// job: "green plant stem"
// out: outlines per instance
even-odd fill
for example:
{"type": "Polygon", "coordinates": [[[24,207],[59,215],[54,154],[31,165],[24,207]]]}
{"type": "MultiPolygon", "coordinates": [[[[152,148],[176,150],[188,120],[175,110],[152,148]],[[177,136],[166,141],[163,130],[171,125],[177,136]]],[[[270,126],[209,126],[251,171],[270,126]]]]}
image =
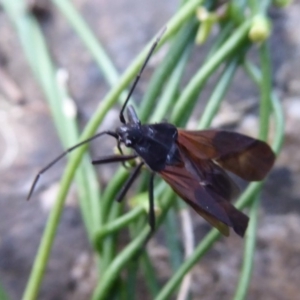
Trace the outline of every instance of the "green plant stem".
{"type": "Polygon", "coordinates": [[[110,215],[110,211],[112,208],[114,204],[115,199],[118,192],[121,188],[123,185],[124,181],[128,178],[129,174],[129,172],[122,167],[120,167],[115,174],[113,178],[109,183],[104,192],[101,200],[102,202],[102,207],[103,223],[104,225],[107,221],[112,219],[110,215]]]}
{"type": "Polygon", "coordinates": [[[237,56],[228,62],[216,87],[215,88],[205,108],[201,119],[197,127],[197,129],[201,130],[209,127],[214,117],[219,109],[221,103],[224,98],[238,66],[239,57],[237,56]]]}
{"type": "Polygon", "coordinates": [[[134,259],[129,262],[127,267],[126,270],[127,272],[126,277],[123,281],[124,287],[127,293],[127,298],[126,296],[125,300],[131,299],[133,300],[137,299],[137,292],[135,291],[139,290],[139,287],[137,285],[137,275],[139,266],[138,262],[139,261],[134,259]]]}
{"type": "Polygon", "coordinates": [[[271,101],[273,112],[275,117],[276,125],[276,133],[273,142],[273,151],[278,155],[283,145],[284,139],[284,132],[285,124],[283,111],[280,100],[275,92],[272,92],[271,97],[271,101]]]}
{"type": "Polygon", "coordinates": [[[116,219],[104,225],[95,232],[95,242],[98,244],[100,240],[106,236],[127,226],[133,221],[137,219],[140,215],[145,213],[144,208],[140,206],[138,206],[131,210],[127,213],[116,219]]]}
{"type": "Polygon", "coordinates": [[[173,72],[170,76],[169,80],[165,87],[162,95],[158,104],[157,104],[154,112],[150,118],[150,123],[158,122],[162,120],[167,114],[171,110],[171,106],[175,103],[176,99],[176,95],[178,92],[178,88],[188,59],[190,55],[191,49],[191,43],[187,43],[184,50],[173,72]]]}
{"type": "Polygon", "coordinates": [[[245,70],[248,75],[252,80],[253,82],[259,86],[261,82],[262,78],[261,77],[261,71],[252,63],[249,60],[245,59],[243,63],[243,66],[245,70]]]}
{"type": "Polygon", "coordinates": [[[257,15],[255,14],[259,13],[259,8],[260,10],[259,3],[257,0],[248,0],[249,5],[251,12],[252,15],[257,15]]]}
{"type": "MultiPolygon", "coordinates": [[[[128,295],[132,295],[135,294],[137,283],[137,279],[139,275],[140,278],[140,269],[144,276],[145,284],[148,288],[153,298],[157,294],[159,289],[159,285],[156,276],[156,271],[153,266],[148,254],[145,250],[140,253],[139,259],[132,259],[129,265],[131,270],[128,270],[129,276],[127,280],[128,281],[128,285],[132,292],[133,293],[128,295]]],[[[145,215],[140,217],[140,218],[130,225],[129,230],[131,240],[135,238],[145,226],[146,220],[145,215]]],[[[140,206],[144,207],[144,211],[148,211],[149,198],[148,193],[141,193],[137,196],[139,204],[132,199],[132,203],[137,203],[135,204],[140,206]],[[148,203],[146,208],[144,203],[148,203]]],[[[147,225],[148,228],[148,222],[147,225]]],[[[143,246],[146,247],[146,245],[143,246]]]]}
{"type": "Polygon", "coordinates": [[[180,123],[179,120],[185,120],[187,116],[182,116],[185,111],[187,115],[189,114],[192,106],[196,100],[200,90],[204,85],[208,78],[216,68],[244,42],[246,41],[249,28],[251,24],[251,20],[246,20],[240,27],[236,29],[234,33],[230,37],[211,58],[207,61],[193,78],[184,90],[181,95],[176,104],[172,113],[172,119],[176,125],[177,124],[180,123]],[[187,107],[187,99],[193,99],[189,105],[191,107],[187,107]]]}
{"type": "MultiPolygon", "coordinates": [[[[84,224],[86,228],[89,241],[92,241],[92,237],[93,231],[100,225],[100,213],[99,215],[100,207],[99,203],[100,193],[100,188],[98,184],[97,176],[94,168],[90,163],[89,155],[85,155],[83,162],[76,174],[76,180],[79,197],[79,202],[84,224]]],[[[58,88],[59,96],[54,103],[63,114],[62,120],[64,129],[64,139],[61,141],[65,148],[73,146],[78,140],[78,131],[76,119],[76,113],[72,114],[66,112],[65,107],[71,105],[75,106],[75,102],[71,98],[65,82],[59,81],[57,77],[55,81],[58,88]]],[[[51,64],[50,56],[48,54],[47,57],[48,63],[51,64]]],[[[47,79],[51,81],[51,78],[47,79]]]]}
{"type": "MultiPolygon", "coordinates": [[[[164,85],[168,78],[172,73],[182,56],[182,53],[185,52],[185,48],[190,46],[193,40],[196,30],[196,24],[195,20],[192,20],[182,28],[173,41],[167,54],[162,62],[158,67],[151,79],[147,90],[141,102],[139,114],[139,117],[142,122],[145,122],[151,114],[155,106],[154,104],[163,88],[164,85]]],[[[158,102],[161,104],[162,100],[158,102]]]]}
{"type": "Polygon", "coordinates": [[[3,300],[9,300],[10,298],[8,294],[6,292],[1,283],[0,286],[0,299],[3,300]]]}
{"type": "Polygon", "coordinates": [[[147,252],[145,252],[141,254],[141,267],[145,276],[146,282],[147,285],[151,295],[152,300],[158,293],[159,291],[159,285],[157,277],[157,273],[153,266],[149,256],[147,252]]]}
{"type": "Polygon", "coordinates": [[[224,24],[222,24],[222,28],[220,28],[220,32],[218,35],[216,40],[210,49],[207,55],[206,59],[210,59],[214,54],[222,45],[228,38],[228,37],[232,32],[234,29],[234,25],[232,22],[228,22],[224,24]]]}
{"type": "Polygon", "coordinates": [[[245,245],[244,258],[243,266],[239,278],[239,283],[238,283],[235,295],[232,300],[240,300],[245,299],[248,289],[251,278],[252,271],[253,267],[253,260],[255,251],[256,243],[257,221],[259,205],[260,201],[259,200],[259,194],[254,198],[256,198],[251,205],[250,214],[250,219],[246,235],[245,245]]]}
{"type": "MultiPolygon", "coordinates": [[[[145,226],[134,240],[120,253],[119,253],[111,263],[106,271],[102,276],[94,292],[92,299],[95,300],[99,300],[106,299],[108,293],[113,284],[124,266],[141,250],[146,239],[150,235],[150,230],[149,226],[145,226]]],[[[157,220],[157,227],[163,220],[174,199],[174,194],[169,187],[165,192],[163,202],[164,206],[160,215],[157,220]]]]}
{"type": "MultiPolygon", "coordinates": [[[[123,178],[127,178],[128,172],[123,169],[125,168],[120,168],[116,175],[115,175],[114,179],[118,179],[114,183],[118,184],[112,188],[111,184],[106,190],[107,193],[104,194],[103,200],[106,200],[102,203],[105,204],[110,203],[107,212],[106,218],[104,224],[112,222],[117,219],[123,210],[124,204],[120,203],[115,203],[115,197],[116,193],[120,190],[119,184],[123,184],[124,181],[123,178]],[[111,198],[108,198],[110,194],[111,198]]],[[[116,254],[116,243],[118,232],[111,232],[111,235],[105,238],[102,242],[103,246],[101,256],[101,267],[102,273],[106,271],[111,262],[114,258],[116,254]]]]}
{"type": "MultiPolygon", "coordinates": [[[[254,260],[254,255],[256,243],[256,234],[257,220],[259,205],[259,197],[257,196],[255,201],[251,205],[251,212],[249,228],[246,236],[244,258],[243,265],[239,281],[235,295],[234,300],[242,300],[246,297],[251,278],[254,260]]],[[[260,127],[259,136],[261,140],[266,140],[268,136],[269,123],[269,119],[271,108],[271,70],[270,57],[266,41],[260,46],[260,57],[262,73],[262,79],[259,83],[261,97],[260,104],[260,127]]]]}
{"type": "Polygon", "coordinates": [[[76,10],[73,4],[68,0],[51,0],[56,6],[63,14],[74,28],[78,35],[82,40],[93,56],[98,64],[99,67],[102,71],[108,83],[112,86],[117,84],[119,77],[118,73],[110,59],[97,39],[81,16],[76,10]]]}
{"type": "Polygon", "coordinates": [[[140,235],[131,242],[112,262],[106,272],[102,275],[101,280],[97,286],[94,292],[92,299],[97,300],[107,299],[108,292],[112,284],[119,275],[120,271],[124,266],[133,256],[141,246],[143,242],[146,238],[149,233],[149,229],[145,228],[140,235]]]}
{"type": "MultiPolygon", "coordinates": [[[[102,273],[106,271],[106,269],[114,258],[116,254],[116,243],[118,232],[114,232],[107,236],[105,237],[102,242],[103,248],[102,246],[101,261],[101,269],[102,273]]],[[[124,203],[115,203],[110,213],[110,217],[107,221],[107,223],[111,222],[117,218],[123,210],[124,203]]]]}
{"type": "Polygon", "coordinates": [[[259,136],[261,140],[266,140],[268,136],[269,122],[269,117],[271,109],[271,73],[272,75],[270,57],[267,42],[264,42],[260,48],[260,57],[262,73],[262,79],[260,83],[261,96],[260,105],[260,129],[259,136]]]}
{"type": "Polygon", "coordinates": [[[180,229],[178,225],[178,219],[176,219],[176,215],[175,210],[174,208],[171,208],[168,213],[166,217],[165,226],[165,231],[164,233],[166,241],[166,244],[170,254],[169,256],[169,260],[172,271],[174,272],[178,269],[181,264],[183,260],[183,253],[180,242],[180,229]]]}
{"type": "Polygon", "coordinates": [[[213,244],[220,236],[219,232],[214,229],[208,233],[202,241],[197,247],[192,255],[187,259],[185,261],[177,271],[160,291],[155,300],[160,300],[169,299],[173,291],[180,286],[180,283],[183,278],[189,271],[206,252],[210,249],[213,244]]]}

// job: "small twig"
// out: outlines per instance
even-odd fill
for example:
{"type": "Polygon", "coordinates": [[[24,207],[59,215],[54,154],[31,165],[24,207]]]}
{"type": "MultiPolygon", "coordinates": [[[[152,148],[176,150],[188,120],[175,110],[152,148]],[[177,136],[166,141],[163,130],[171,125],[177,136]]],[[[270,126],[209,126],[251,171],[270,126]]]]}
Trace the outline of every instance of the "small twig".
{"type": "Polygon", "coordinates": [[[63,103],[63,112],[67,118],[75,119],[77,114],[77,109],[75,101],[70,97],[69,88],[69,74],[67,70],[62,68],[57,70],[56,74],[56,78],[57,82],[60,87],[62,92],[64,92],[63,103]]]}
{"type": "MultiPolygon", "coordinates": [[[[194,237],[193,232],[192,221],[188,209],[182,209],[180,212],[180,218],[181,218],[183,241],[185,253],[185,258],[189,257],[193,252],[194,248],[194,237]]],[[[192,273],[188,272],[185,276],[182,282],[178,295],[177,300],[183,300],[187,299],[190,288],[192,281],[192,273]]]]}

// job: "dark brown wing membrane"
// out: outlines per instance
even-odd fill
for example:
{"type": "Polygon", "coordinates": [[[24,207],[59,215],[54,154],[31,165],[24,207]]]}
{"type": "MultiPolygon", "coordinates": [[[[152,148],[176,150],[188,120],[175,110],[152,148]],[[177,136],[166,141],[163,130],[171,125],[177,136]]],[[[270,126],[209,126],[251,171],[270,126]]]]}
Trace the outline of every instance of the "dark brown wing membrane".
{"type": "Polygon", "coordinates": [[[275,159],[275,155],[268,144],[262,141],[237,133],[228,131],[218,130],[188,131],[184,130],[178,130],[178,144],[186,149],[187,152],[200,159],[214,159],[220,166],[229,171],[248,181],[258,181],[264,178],[273,166],[275,159]]]}
{"type": "Polygon", "coordinates": [[[228,227],[232,227],[238,235],[243,236],[247,227],[248,221],[248,217],[238,210],[220,193],[224,187],[232,184],[230,183],[226,183],[227,177],[223,177],[223,187],[217,187],[212,183],[216,180],[210,181],[213,175],[211,172],[212,162],[208,162],[207,166],[201,165],[201,171],[197,163],[199,162],[190,161],[196,169],[196,173],[187,169],[191,169],[186,163],[181,166],[167,166],[163,171],[159,173],[162,177],[183,200],[184,200],[200,215],[213,226],[219,230],[223,235],[227,236],[229,235],[229,231],[228,227]],[[197,174],[197,170],[202,173],[197,174]]]}

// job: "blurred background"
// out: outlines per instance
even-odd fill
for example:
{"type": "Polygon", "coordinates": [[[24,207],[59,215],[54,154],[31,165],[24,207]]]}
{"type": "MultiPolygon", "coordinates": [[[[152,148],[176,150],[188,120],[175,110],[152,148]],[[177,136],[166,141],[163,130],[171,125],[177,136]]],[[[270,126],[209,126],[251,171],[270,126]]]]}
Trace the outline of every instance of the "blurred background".
{"type": "MultiPolygon", "coordinates": [[[[35,174],[53,158],[63,150],[51,118],[49,108],[25,58],[18,35],[8,15],[1,8],[0,15],[0,212],[0,284],[12,299],[20,299],[24,291],[48,216],[51,209],[66,162],[62,160],[42,178],[30,202],[26,201],[27,194],[35,174]]],[[[281,98],[286,120],[284,148],[266,182],[259,212],[257,248],[255,253],[253,274],[247,299],[297,300],[299,296],[300,260],[300,241],[299,237],[300,219],[300,134],[300,36],[299,31],[300,1],[296,0],[285,8],[273,8],[268,12],[273,24],[270,40],[272,61],[273,86],[281,98]]],[[[101,42],[120,75],[140,51],[177,10],[178,0],[161,1],[157,0],[74,0],[73,4],[101,42]]],[[[28,5],[37,16],[53,60],[61,68],[61,76],[69,75],[67,84],[76,107],[77,117],[81,128],[87,122],[109,89],[95,62],[65,18],[51,1],[28,1],[28,5]]],[[[72,187],[62,216],[38,299],[88,299],[97,283],[94,255],[83,226],[75,189],[72,187]]],[[[239,274],[243,252],[243,240],[233,235],[227,239],[221,238],[194,268],[191,289],[195,299],[231,299],[239,274]]],[[[257,129],[257,93],[249,81],[244,80],[242,72],[235,79],[218,114],[212,124],[217,127],[231,128],[254,135],[257,129]]],[[[168,264],[168,253],[158,236],[150,241],[148,248],[150,256],[162,282],[166,281],[172,271],[168,264]]],[[[163,58],[164,48],[150,62],[133,97],[138,100],[147,86],[147,80],[163,58]]],[[[194,48],[187,70],[191,72],[203,61],[206,45],[194,48]]],[[[118,123],[119,106],[115,106],[107,115],[100,129],[115,128],[118,123]]],[[[92,145],[92,158],[108,152],[115,144],[110,139],[92,145]]],[[[101,166],[97,169],[101,183],[107,183],[114,173],[114,168],[101,166]]],[[[194,234],[197,242],[208,229],[203,221],[192,215],[199,232],[194,234]]],[[[209,94],[215,85],[209,81],[195,113],[199,116],[205,103],[205,93],[209,94]]],[[[143,293],[143,285],[137,293],[143,293]]],[[[193,118],[189,126],[193,127],[193,118]]]]}

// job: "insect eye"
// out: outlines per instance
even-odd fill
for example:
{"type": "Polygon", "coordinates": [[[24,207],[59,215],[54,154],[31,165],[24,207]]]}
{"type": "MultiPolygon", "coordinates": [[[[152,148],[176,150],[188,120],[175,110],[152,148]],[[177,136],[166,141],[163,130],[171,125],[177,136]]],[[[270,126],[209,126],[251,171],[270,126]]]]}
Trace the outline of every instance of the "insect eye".
{"type": "Polygon", "coordinates": [[[132,141],[129,139],[125,139],[125,142],[124,142],[127,147],[133,146],[132,145],[132,141]]]}

